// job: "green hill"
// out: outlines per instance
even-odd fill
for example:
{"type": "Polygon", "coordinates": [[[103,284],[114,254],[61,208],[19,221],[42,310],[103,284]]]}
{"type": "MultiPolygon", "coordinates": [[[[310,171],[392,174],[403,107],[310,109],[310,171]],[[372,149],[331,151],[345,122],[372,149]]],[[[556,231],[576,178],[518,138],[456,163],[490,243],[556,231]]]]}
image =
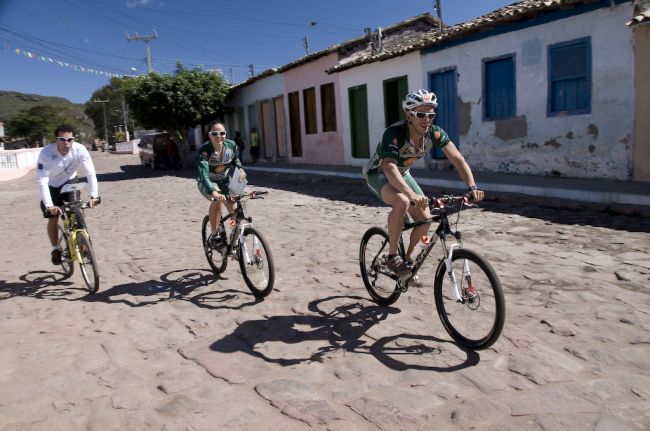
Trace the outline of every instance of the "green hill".
{"type": "MultiPolygon", "coordinates": [[[[79,117],[86,118],[83,104],[75,104],[64,98],[60,97],[44,96],[33,94],[28,94],[11,91],[6,91],[0,90],[0,121],[6,122],[14,116],[21,110],[30,108],[37,105],[48,105],[58,107],[72,107],[79,117]]],[[[84,121],[84,128],[93,131],[92,120],[88,119],[84,121]]]]}

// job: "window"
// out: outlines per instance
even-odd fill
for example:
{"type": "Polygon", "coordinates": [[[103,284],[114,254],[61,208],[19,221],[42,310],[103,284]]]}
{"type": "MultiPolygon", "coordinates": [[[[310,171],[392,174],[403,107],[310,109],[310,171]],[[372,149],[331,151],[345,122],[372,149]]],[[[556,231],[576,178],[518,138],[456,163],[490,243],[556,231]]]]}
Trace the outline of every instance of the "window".
{"type": "Polygon", "coordinates": [[[549,78],[548,101],[548,114],[552,116],[558,113],[575,114],[590,113],[591,79],[591,60],[590,37],[549,46],[549,78]]]}
{"type": "Polygon", "coordinates": [[[322,124],[323,132],[336,131],[337,127],[336,120],[335,93],[334,83],[329,83],[320,86],[321,98],[322,124]]]}
{"type": "Polygon", "coordinates": [[[489,120],[494,120],[510,118],[516,115],[515,96],[515,67],[513,54],[508,56],[489,60],[484,60],[484,81],[483,85],[484,115],[484,119],[489,120]]]}
{"type": "Polygon", "coordinates": [[[305,118],[305,134],[313,134],[317,133],[316,108],[315,93],[315,89],[316,88],[313,87],[303,90],[304,116],[305,118]]]}

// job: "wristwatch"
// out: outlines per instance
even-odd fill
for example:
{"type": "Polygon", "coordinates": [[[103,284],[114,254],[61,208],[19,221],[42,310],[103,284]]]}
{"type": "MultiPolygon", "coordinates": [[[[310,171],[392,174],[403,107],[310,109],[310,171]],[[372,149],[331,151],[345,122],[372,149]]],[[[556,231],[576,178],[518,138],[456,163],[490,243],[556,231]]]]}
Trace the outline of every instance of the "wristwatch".
{"type": "Polygon", "coordinates": [[[473,185],[468,187],[468,191],[470,191],[470,192],[478,190],[478,189],[476,185],[473,185]]]}

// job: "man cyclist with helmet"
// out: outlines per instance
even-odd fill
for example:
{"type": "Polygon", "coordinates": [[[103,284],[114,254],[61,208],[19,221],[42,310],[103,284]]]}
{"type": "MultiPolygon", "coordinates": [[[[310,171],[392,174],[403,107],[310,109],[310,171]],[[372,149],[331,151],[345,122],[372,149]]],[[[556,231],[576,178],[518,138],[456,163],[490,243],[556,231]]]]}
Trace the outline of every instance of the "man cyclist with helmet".
{"type": "Polygon", "coordinates": [[[423,224],[412,229],[405,262],[398,254],[398,243],[402,230],[405,216],[407,211],[415,221],[431,218],[427,198],[409,172],[410,167],[434,146],[440,148],[447,158],[457,170],[461,178],[468,187],[474,201],[481,201],[485,193],[477,188],[470,167],[443,129],[433,124],[437,99],[435,93],[421,89],[407,94],[402,103],[405,119],[390,126],[385,130],[375,153],[363,169],[367,184],[371,191],[385,203],[392,207],[388,217],[389,246],[387,260],[387,267],[398,276],[410,274],[410,256],[419,239],[427,233],[431,223],[423,224]]]}

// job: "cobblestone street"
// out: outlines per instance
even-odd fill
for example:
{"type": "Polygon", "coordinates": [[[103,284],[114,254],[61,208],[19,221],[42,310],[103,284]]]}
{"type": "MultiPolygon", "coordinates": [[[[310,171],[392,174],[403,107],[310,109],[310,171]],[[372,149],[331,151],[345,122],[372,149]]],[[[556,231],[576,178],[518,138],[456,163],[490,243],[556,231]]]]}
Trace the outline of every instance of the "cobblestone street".
{"type": "Polygon", "coordinates": [[[246,210],[272,247],[276,268],[275,289],[264,301],[256,300],[247,289],[234,260],[219,279],[210,270],[201,245],[201,221],[209,205],[198,193],[193,170],[172,174],[140,167],[138,156],[93,152],[102,198],[101,206],[85,212],[102,276],[99,293],[87,296],[78,269],[67,281],[53,264],[33,172],[22,178],[0,183],[0,204],[4,217],[0,245],[3,251],[0,268],[0,430],[249,430],[254,429],[407,430],[456,429],[505,430],[649,430],[650,424],[650,218],[595,211],[553,208],[529,203],[487,201],[481,209],[464,212],[459,224],[466,246],[483,254],[496,269],[506,293],[507,317],[503,335],[489,350],[465,351],[452,342],[438,318],[433,296],[433,274],[441,251],[437,248],[414,285],[392,307],[379,307],[371,301],[360,276],[358,257],[360,237],[371,225],[385,226],[388,212],[359,180],[249,173],[249,185],[271,191],[264,200],[250,200],[246,210]]]}

